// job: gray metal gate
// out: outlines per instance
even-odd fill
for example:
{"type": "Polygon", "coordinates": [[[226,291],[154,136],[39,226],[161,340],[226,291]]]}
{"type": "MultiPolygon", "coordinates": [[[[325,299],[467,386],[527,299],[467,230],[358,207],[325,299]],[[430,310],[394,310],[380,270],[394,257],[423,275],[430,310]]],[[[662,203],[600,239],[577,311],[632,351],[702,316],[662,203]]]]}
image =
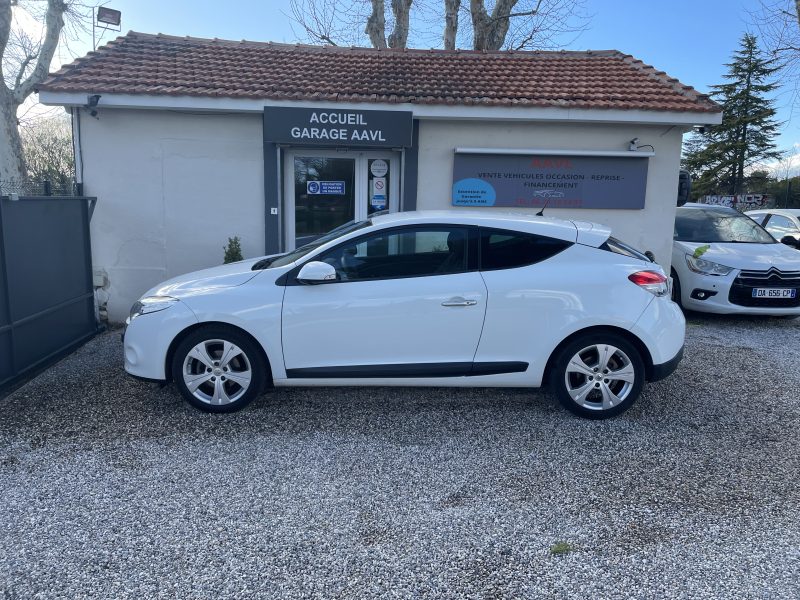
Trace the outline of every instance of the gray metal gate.
{"type": "Polygon", "coordinates": [[[89,226],[90,210],[96,199],[83,197],[21,197],[13,202],[6,196],[0,196],[0,391],[22,377],[35,372],[92,337],[97,331],[94,304],[89,226]]]}

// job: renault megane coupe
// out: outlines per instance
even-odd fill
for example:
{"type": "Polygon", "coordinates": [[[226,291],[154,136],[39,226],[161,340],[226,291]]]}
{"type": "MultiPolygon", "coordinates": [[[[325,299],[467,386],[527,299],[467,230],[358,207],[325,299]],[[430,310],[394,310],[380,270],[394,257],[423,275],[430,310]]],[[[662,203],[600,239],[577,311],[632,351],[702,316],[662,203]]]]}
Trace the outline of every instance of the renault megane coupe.
{"type": "Polygon", "coordinates": [[[213,413],[241,409],[268,386],[309,386],[330,385],[537,387],[549,381],[561,403],[572,412],[588,418],[608,418],[629,409],[646,383],[668,376],[682,358],[685,324],[680,308],[670,299],[666,274],[643,254],[610,236],[609,228],[589,223],[515,214],[423,211],[388,214],[345,225],[291,252],[203,270],[167,281],[146,293],[132,308],[124,336],[125,369],[134,377],[173,382],[193,406],[213,413]]]}

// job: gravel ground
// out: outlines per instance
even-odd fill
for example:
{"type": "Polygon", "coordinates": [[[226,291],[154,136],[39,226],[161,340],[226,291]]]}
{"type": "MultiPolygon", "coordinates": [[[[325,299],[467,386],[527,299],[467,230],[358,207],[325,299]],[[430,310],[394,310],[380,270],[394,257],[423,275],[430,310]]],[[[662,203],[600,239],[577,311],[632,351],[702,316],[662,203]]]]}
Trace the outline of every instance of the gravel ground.
{"type": "Polygon", "coordinates": [[[686,357],[673,377],[650,386],[627,414],[604,423],[582,420],[563,411],[549,392],[525,390],[393,389],[290,389],[267,394],[239,414],[204,415],[181,401],[176,391],[132,380],[123,374],[118,334],[104,334],[0,402],[0,594],[7,598],[50,597],[334,597],[777,598],[800,597],[800,441],[800,320],[694,317],[689,321],[686,357]]]}

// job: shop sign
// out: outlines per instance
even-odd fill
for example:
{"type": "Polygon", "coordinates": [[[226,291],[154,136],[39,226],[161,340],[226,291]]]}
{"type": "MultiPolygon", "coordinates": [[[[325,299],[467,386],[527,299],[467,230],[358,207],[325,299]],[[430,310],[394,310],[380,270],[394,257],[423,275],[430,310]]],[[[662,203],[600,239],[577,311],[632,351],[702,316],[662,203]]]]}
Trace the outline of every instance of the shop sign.
{"type": "Polygon", "coordinates": [[[648,163],[647,157],[529,155],[479,154],[456,153],[454,160],[452,204],[456,206],[485,206],[608,209],[644,209],[648,163]]]}
{"type": "Polygon", "coordinates": [[[407,111],[349,110],[289,107],[264,107],[264,138],[267,142],[303,145],[392,147],[409,147],[412,142],[412,113],[407,111]]]}

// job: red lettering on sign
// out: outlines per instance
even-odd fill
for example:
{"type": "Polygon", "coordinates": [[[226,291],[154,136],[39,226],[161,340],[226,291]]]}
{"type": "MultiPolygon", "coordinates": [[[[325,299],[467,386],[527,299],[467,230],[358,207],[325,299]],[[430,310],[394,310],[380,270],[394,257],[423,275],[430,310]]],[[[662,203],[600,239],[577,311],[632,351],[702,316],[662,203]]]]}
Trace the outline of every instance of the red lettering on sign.
{"type": "Polygon", "coordinates": [[[568,158],[533,158],[531,161],[531,167],[542,169],[573,169],[572,161],[568,158]]]}

